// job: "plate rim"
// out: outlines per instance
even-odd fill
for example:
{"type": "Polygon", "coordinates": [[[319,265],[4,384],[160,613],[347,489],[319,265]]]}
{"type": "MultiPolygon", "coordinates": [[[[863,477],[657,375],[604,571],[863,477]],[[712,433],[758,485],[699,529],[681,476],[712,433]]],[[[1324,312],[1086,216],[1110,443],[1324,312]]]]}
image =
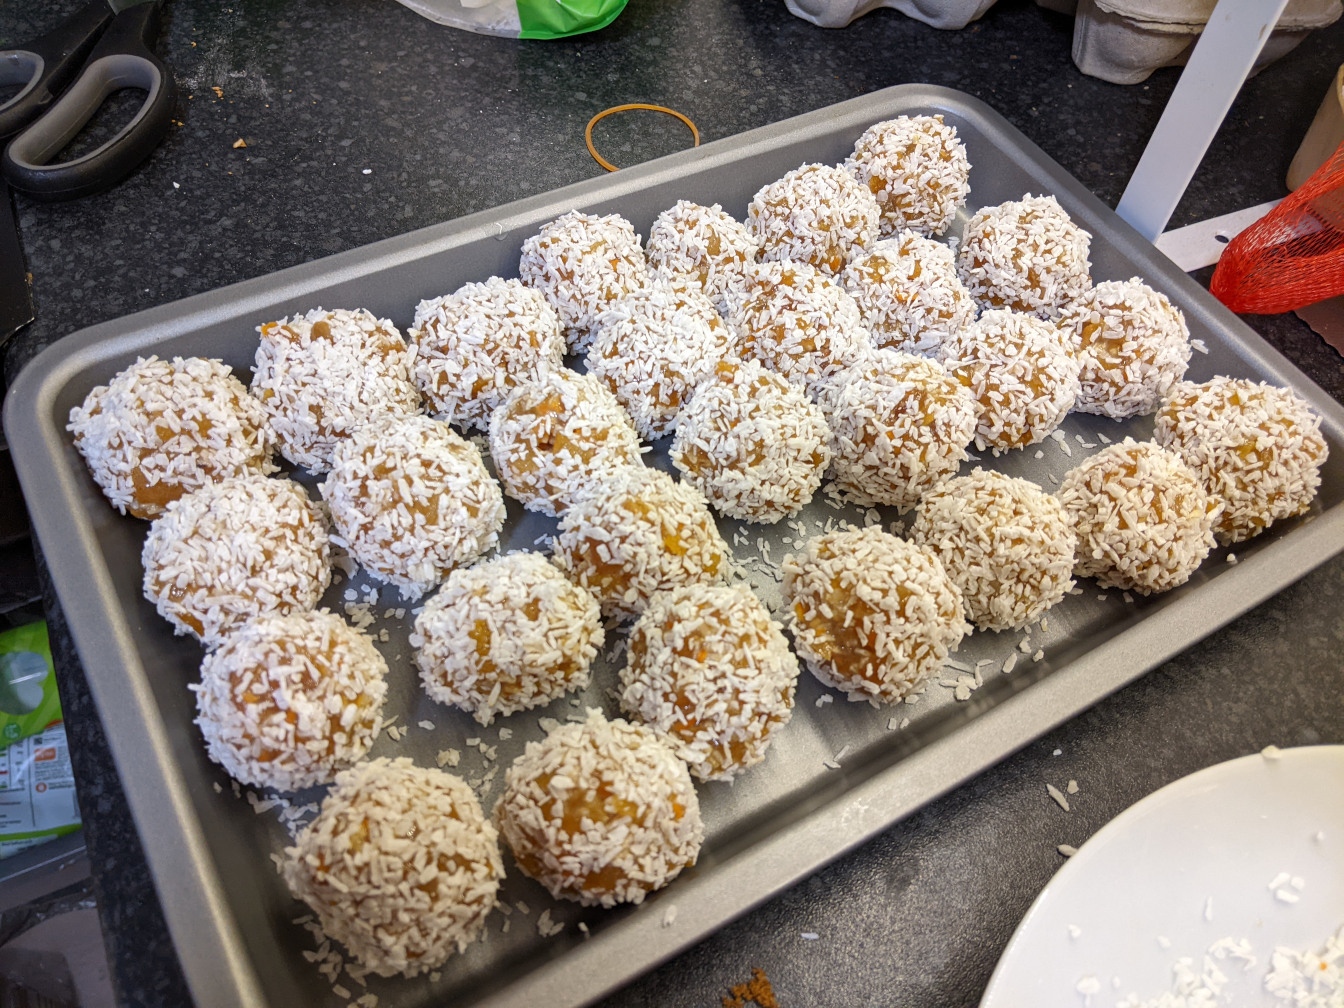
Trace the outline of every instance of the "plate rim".
{"type": "Polygon", "coordinates": [[[998,960],[979,1002],[979,1008],[1000,1008],[1007,1003],[996,991],[996,985],[1002,982],[1007,969],[1012,967],[1037,919],[1056,898],[1061,888],[1073,885],[1075,876],[1091,870],[1091,858],[1083,858],[1089,847],[1095,851],[1132,828],[1133,824],[1147,820],[1174,798],[1212,786],[1219,788],[1233,786],[1252,767],[1260,767],[1272,762],[1289,763],[1332,761],[1344,770],[1344,743],[1323,743],[1278,749],[1277,754],[1267,755],[1263,750],[1219,762],[1184,775],[1147,794],[1123,810],[1100,827],[1054,873],[1023,915],[998,960]]]}

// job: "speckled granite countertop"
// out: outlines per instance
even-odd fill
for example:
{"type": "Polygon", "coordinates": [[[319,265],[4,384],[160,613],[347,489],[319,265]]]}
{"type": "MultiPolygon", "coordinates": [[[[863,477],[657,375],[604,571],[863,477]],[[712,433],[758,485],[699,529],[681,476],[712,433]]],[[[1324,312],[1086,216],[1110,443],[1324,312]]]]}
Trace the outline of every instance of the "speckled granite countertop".
{"type": "MultiPolygon", "coordinates": [[[[766,0],[637,0],[605,31],[565,41],[518,43],[440,28],[392,2],[244,0],[229,7],[172,0],[160,50],[183,84],[178,127],[143,170],[108,194],[66,205],[17,204],[39,316],[7,349],[8,374],[60,336],[81,327],[599,174],[582,143],[583,125],[595,111],[630,100],[669,104],[693,118],[707,141],[897,83],[923,81],[959,88],[989,103],[1109,204],[1115,204],[1175,81],[1176,71],[1160,71],[1146,84],[1121,88],[1082,76],[1069,60],[1071,19],[1018,0],[1006,0],[962,32],[941,32],[883,10],[837,32],[815,28],[766,0]]],[[[1338,557],[1137,682],[610,998],[609,1005],[710,1006],[759,966],[769,975],[782,1005],[974,1005],[1020,916],[1060,864],[1057,843],[1077,844],[1142,796],[1191,771],[1265,747],[1344,741],[1344,557],[1338,557]],[[1048,799],[1043,784],[1072,778],[1082,785],[1067,816],[1048,799]]],[[[115,982],[124,1005],[152,1008],[190,1002],[91,699],[54,600],[47,600],[115,982]]],[[[1184,224],[1279,197],[1289,161],[1344,52],[1343,22],[1319,33],[1245,86],[1171,224],[1184,224]]],[[[1344,402],[1344,362],[1295,316],[1247,320],[1334,396],[1344,402]]],[[[651,114],[607,121],[598,137],[608,158],[627,164],[676,149],[686,141],[680,125],[651,114]]],[[[0,0],[0,46],[28,37],[75,3],[28,5],[0,0]]]]}

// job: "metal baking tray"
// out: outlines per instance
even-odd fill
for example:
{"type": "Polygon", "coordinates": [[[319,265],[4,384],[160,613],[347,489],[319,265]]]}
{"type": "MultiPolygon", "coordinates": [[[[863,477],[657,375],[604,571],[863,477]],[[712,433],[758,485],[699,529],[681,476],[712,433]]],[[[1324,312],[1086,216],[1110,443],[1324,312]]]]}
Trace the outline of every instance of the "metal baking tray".
{"type": "MultiPolygon", "coordinates": [[[[98,494],[64,430],[69,409],[139,354],[220,356],[247,380],[260,323],[314,307],[365,307],[406,327],[418,301],[490,275],[516,276],[520,245],[540,224],[570,209],[622,213],[645,235],[654,215],[680,198],[721,205],[740,219],[754,191],[804,162],[839,162],[867,125],[903,113],[939,113],[958,128],[972,158],[971,207],[1050,192],[1092,236],[1095,279],[1143,278],[1178,303],[1208,354],[1195,353],[1188,377],[1233,374],[1293,386],[1321,412],[1331,452],[1313,511],[1236,548],[1237,562],[1217,550],[1186,586],[1158,598],[1130,599],[1086,581],[1030,635],[974,633],[955,657],[967,667],[986,660],[984,683],[961,702],[940,681],[955,682],[956,669],[929,685],[915,703],[880,710],[834,698],[804,671],[794,716],[764,763],[730,784],[699,787],[708,837],[699,863],[640,907],[606,911],[557,904],[506,860],[505,900],[531,911],[491,915],[486,938],[429,978],[368,981],[383,1007],[580,1005],[607,994],[1159,664],[1344,548],[1344,410],[995,112],[960,92],[905,84],[563,189],[80,331],[35,358],[10,391],[4,420],[34,521],[103,721],[194,998],[205,1008],[342,1004],[311,960],[314,938],[295,922],[307,909],[288,896],[269,857],[289,839],[274,810],[260,813],[204,755],[189,690],[202,654],[195,642],[174,636],[141,595],[139,552],[146,525],[117,515],[98,494]],[[564,930],[547,938],[536,925],[543,910],[564,930]],[[1010,653],[1019,656],[1010,675],[998,670],[1010,653]]],[[[509,760],[541,732],[538,717],[566,718],[595,703],[613,714],[614,667],[604,660],[585,696],[505,719],[486,729],[423,696],[408,656],[405,619],[380,619],[393,674],[387,710],[408,733],[398,742],[384,733],[373,755],[409,755],[430,765],[441,748],[461,750],[460,774],[477,780],[490,765],[467,738],[498,746],[490,801],[509,760]]],[[[1071,456],[1055,441],[983,462],[1050,487],[1102,437],[1148,436],[1152,423],[1073,415],[1062,427],[1071,456]]],[[[768,605],[778,606],[778,586],[758,557],[762,539],[777,562],[797,533],[786,525],[764,528],[723,521],[722,530],[768,605]]],[[[534,547],[555,525],[512,504],[504,548],[534,547]]],[[[827,520],[865,520],[862,509],[835,510],[820,496],[803,516],[809,535],[827,520]]],[[[338,610],[367,580],[335,584],[325,603],[338,610]]],[[[379,615],[403,604],[387,590],[375,606],[379,615]]],[[[353,998],[365,989],[341,976],[353,998]]],[[[650,458],[666,466],[664,444],[650,458]]]]}

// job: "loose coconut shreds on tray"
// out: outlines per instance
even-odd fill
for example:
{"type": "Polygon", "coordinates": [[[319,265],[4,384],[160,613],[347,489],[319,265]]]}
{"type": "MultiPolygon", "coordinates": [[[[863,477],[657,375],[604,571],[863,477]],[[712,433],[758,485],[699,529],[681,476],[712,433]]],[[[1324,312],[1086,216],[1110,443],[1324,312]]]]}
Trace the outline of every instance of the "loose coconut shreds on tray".
{"type": "Polygon", "coordinates": [[[1189,332],[1182,313],[1167,298],[1135,277],[1127,281],[1103,281],[1064,308],[1058,323],[1073,342],[1080,365],[1080,391],[1073,409],[1079,412],[1098,414],[1117,419],[1152,413],[1169,386],[1183,377],[1191,355],[1189,332]]]}
{"type": "Polygon", "coordinates": [[[188,357],[163,360],[151,355],[118,372],[106,386],[96,386],[70,414],[67,429],[106,498],[120,513],[150,519],[162,514],[166,505],[187,492],[224,478],[252,473],[264,476],[277,470],[272,460],[276,440],[257,401],[221,360],[188,357]]]}
{"type": "Polygon", "coordinates": [[[483,463],[479,451],[444,423],[425,416],[390,417],[366,425],[335,449],[332,468],[321,488],[343,546],[375,579],[396,585],[404,599],[417,599],[435,585],[454,567],[467,564],[497,545],[505,514],[502,493],[483,463]]]}
{"type": "Polygon", "coordinates": [[[742,299],[733,304],[730,321],[741,342],[743,356],[753,358],[816,396],[827,380],[864,359],[872,350],[871,338],[855,300],[838,284],[804,262],[765,262],[745,269],[742,299]]]}
{"type": "Polygon", "coordinates": [[[726,213],[718,203],[708,207],[680,199],[674,206],[661,212],[650,227],[646,248],[649,265],[656,275],[665,279],[680,276],[695,278],[720,312],[727,312],[723,294],[731,287],[740,286],[742,268],[757,261],[758,244],[750,229],[726,213]]]}
{"type": "Polygon", "coordinates": [[[942,116],[901,116],[872,125],[861,136],[843,166],[874,194],[880,208],[880,232],[885,238],[908,227],[926,235],[942,235],[969,194],[969,160],[955,128],[943,122],[942,116]]]}
{"type": "Polygon", "coordinates": [[[945,368],[967,386],[977,401],[976,448],[1014,449],[1038,443],[1056,429],[1073,406],[1079,390],[1079,363],[1062,331],[1052,323],[1014,311],[990,310],[942,344],[941,355],[945,368]]]}
{"type": "Polygon", "coordinates": [[[614,302],[602,312],[586,360],[588,372],[603,379],[630,416],[638,433],[650,442],[670,434],[681,409],[698,382],[727,354],[736,340],[706,294],[697,286],[687,286],[684,279],[679,289],[665,282],[655,282],[640,292],[614,302]]]}
{"type": "Polygon", "coordinates": [[[503,872],[496,830],[485,818],[472,791],[460,778],[436,769],[421,768],[404,758],[369,760],[339,774],[318,815],[285,852],[284,877],[291,891],[314,910],[325,935],[342,943],[367,970],[382,976],[416,976],[436,968],[476,939],[495,904],[503,872]]]}
{"type": "Polygon", "coordinates": [[[725,574],[731,553],[720,535],[703,495],[691,485],[678,483],[661,470],[628,468],[610,472],[594,482],[593,491],[562,516],[555,544],[555,562],[565,574],[597,596],[603,612],[624,618],[638,615],[657,592],[693,583],[719,583],[725,574]]]}
{"type": "Polygon", "coordinates": [[[411,415],[420,411],[420,394],[411,377],[415,350],[406,346],[394,324],[363,310],[317,310],[260,326],[261,339],[256,354],[251,390],[266,411],[285,459],[316,474],[327,471],[335,444],[351,435],[361,425],[386,414],[411,415]]]}
{"type": "Polygon", "coordinates": [[[642,465],[639,437],[626,411],[600,378],[560,368],[515,389],[491,417],[489,439],[491,455],[504,490],[530,510],[553,516],[563,513],[589,492],[594,480],[612,469],[642,465]]]}
{"type": "Polygon", "coordinates": [[[877,374],[859,374],[824,396],[832,438],[831,478],[853,497],[910,510],[925,491],[955,474],[977,429],[977,405],[969,391],[937,362],[911,354],[884,349],[877,374]]]}
{"type": "Polygon", "coordinates": [[[1255,536],[1275,521],[1306,512],[1320,486],[1320,470],[1329,452],[1320,430],[1321,418],[1293,390],[1219,375],[1205,383],[1178,382],[1167,391],[1156,417],[1154,439],[1177,452],[1198,475],[1206,490],[1226,506],[1214,531],[1222,544],[1232,544],[1255,536]]]}
{"type": "Polygon", "coordinates": [[[745,586],[691,585],[656,595],[631,631],[626,664],[621,672],[621,708],[661,734],[698,780],[726,780],[764,759],[772,734],[790,720],[799,665],[780,628],[763,604],[745,586]]]}
{"type": "Polygon", "coordinates": [[[542,226],[538,234],[523,241],[518,274],[523,282],[541,292],[559,315],[569,352],[579,354],[587,350],[598,313],[612,301],[644,287],[649,280],[648,266],[639,238],[629,220],[615,214],[599,216],[572,211],[542,226]]]}
{"type": "Polygon", "coordinates": [[[1168,590],[1185,582],[1214,546],[1214,528],[1223,505],[1207,494],[1197,477],[1176,453],[1153,442],[1138,442],[1130,438],[1104,449],[1071,470],[1063,479],[1057,496],[1073,522],[1078,538],[1075,574],[1094,577],[1101,586],[1128,589],[1147,594],[1168,590]]]}
{"type": "Polygon", "coordinates": [[[540,706],[588,685],[590,666],[605,638],[598,601],[584,589],[571,583],[544,555],[520,551],[453,572],[416,617],[410,640],[423,687],[433,700],[465,709],[481,724],[490,725],[494,717],[540,706]]]}
{"type": "Polygon", "coordinates": [[[366,756],[381,726],[380,714],[387,687],[388,666],[369,638],[332,613],[324,609],[258,616],[227,636],[219,648],[204,657],[199,684],[189,687],[196,693],[197,718],[210,758],[242,783],[290,792],[331,781],[338,772],[366,756]]]}
{"type": "Polygon", "coordinates": [[[937,671],[970,628],[964,618],[961,594],[933,552],[875,528],[843,529],[810,539],[800,554],[786,556],[782,564],[784,597],[790,609],[790,625],[796,649],[814,675],[825,685],[842,690],[853,700],[894,703],[906,697],[937,671]]]}
{"type": "Polygon", "coordinates": [[[929,491],[922,499],[910,533],[912,541],[935,550],[951,580],[961,589],[967,618],[982,630],[1021,629],[1037,621],[1074,588],[1073,569],[1078,537],[1060,502],[1031,481],[976,467],[966,476],[954,478],[929,491]]]}
{"type": "Polygon", "coordinates": [[[143,592],[179,635],[190,633],[208,647],[217,645],[225,634],[261,613],[310,609],[317,604],[331,580],[330,543],[321,515],[301,485],[286,479],[243,475],[205,486],[172,502],[163,515],[153,521],[142,548],[143,592]]]}
{"type": "Polygon", "coordinates": [[[871,192],[841,167],[807,163],[760,189],[747,207],[747,222],[760,246],[760,260],[804,262],[828,274],[838,274],[849,260],[867,250],[877,240],[880,210],[871,192]]]}
{"type": "Polygon", "coordinates": [[[770,524],[797,513],[812,499],[831,459],[829,427],[823,413],[802,390],[754,361],[725,360],[700,384],[682,412],[669,455],[686,480],[703,492],[715,509],[731,518],[770,524]]]}
{"type": "Polygon", "coordinates": [[[1089,254],[1091,235],[1073,223],[1054,196],[1025,196],[1021,199],[979,209],[967,224],[958,259],[962,280],[973,295],[987,307],[1004,308],[1046,316],[1081,296],[1091,285],[1089,254]]]}
{"type": "Polygon", "coordinates": [[[504,790],[493,815],[521,870],[547,888],[554,897],[577,901],[584,906],[642,902],[646,894],[667,884],[684,868],[695,863],[704,835],[698,801],[687,767],[651,729],[619,719],[609,721],[594,707],[584,721],[559,725],[540,741],[530,742],[506,773],[504,790]]]}
{"type": "Polygon", "coordinates": [[[491,277],[482,283],[467,283],[452,294],[419,302],[409,337],[416,347],[414,382],[446,420],[485,432],[492,412],[515,386],[562,365],[565,344],[558,316],[542,294],[517,280],[491,277]]]}
{"type": "Polygon", "coordinates": [[[850,262],[838,279],[855,301],[876,346],[934,355],[942,343],[975,318],[977,305],[957,273],[954,255],[947,246],[906,229],[895,237],[877,242],[869,253],[850,262]]]}

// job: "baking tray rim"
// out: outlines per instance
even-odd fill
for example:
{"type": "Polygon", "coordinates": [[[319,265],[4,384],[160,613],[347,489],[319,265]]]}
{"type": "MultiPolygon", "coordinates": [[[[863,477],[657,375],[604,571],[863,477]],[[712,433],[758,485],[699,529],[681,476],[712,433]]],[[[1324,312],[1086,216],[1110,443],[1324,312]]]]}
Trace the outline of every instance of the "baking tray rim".
{"type": "MultiPolygon", "coordinates": [[[[1344,503],[1327,510],[1243,560],[1237,570],[1161,607],[1046,677],[858,784],[711,870],[678,882],[676,925],[666,928],[655,913],[637,913],[476,1002],[476,1008],[505,1008],[545,995],[551,1003],[584,1004],[630,981],[1141,676],[1344,549],[1344,503]],[[1142,642],[1142,662],[1113,660],[1142,642]]],[[[1103,215],[1118,252],[1172,288],[1182,288],[1213,327],[1233,329],[1255,361],[1292,378],[1297,389],[1337,428],[1344,428],[1344,408],[1146,241],[997,112],[963,91],[909,83],[883,89],[666,157],[82,329],[47,347],[20,372],[7,397],[3,416],[21,483],[28,498],[75,500],[74,483],[83,473],[70,466],[62,419],[54,415],[54,401],[68,379],[95,361],[139,351],[221,319],[254,315],[257,309],[501,233],[510,222],[544,220],[566,209],[605,202],[703,168],[737,162],[784,139],[797,140],[851,119],[864,124],[917,107],[945,109],[1030,157],[1031,167],[1049,178],[1055,192],[1093,216],[1103,215]]],[[[145,733],[106,732],[135,822],[169,822],[177,832],[139,829],[184,973],[200,1005],[262,1005],[267,1002],[222,889],[211,871],[205,843],[124,619],[103,605],[114,594],[87,515],[73,508],[32,507],[33,528],[46,550],[47,563],[104,725],[138,724],[145,733]],[[119,682],[105,679],[109,656],[120,660],[119,682]]]]}

